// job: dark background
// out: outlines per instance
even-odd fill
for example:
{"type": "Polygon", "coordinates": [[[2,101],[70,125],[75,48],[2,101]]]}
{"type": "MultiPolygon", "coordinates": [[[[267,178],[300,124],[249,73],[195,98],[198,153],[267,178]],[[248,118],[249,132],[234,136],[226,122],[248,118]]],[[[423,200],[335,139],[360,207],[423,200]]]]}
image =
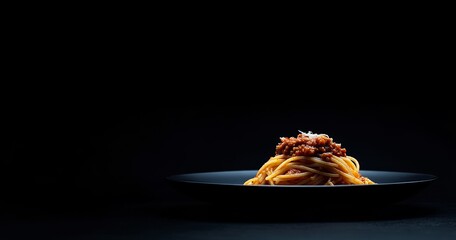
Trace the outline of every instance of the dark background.
{"type": "MultiPolygon", "coordinates": [[[[281,136],[296,136],[299,130],[327,134],[347,149],[348,154],[358,159],[362,169],[429,173],[438,176],[438,180],[419,196],[421,200],[440,202],[455,202],[455,192],[451,191],[455,166],[453,152],[455,141],[455,131],[453,109],[446,96],[431,96],[423,94],[395,99],[387,92],[381,94],[382,98],[356,96],[357,91],[349,92],[306,92],[305,87],[298,87],[293,94],[279,92],[262,95],[227,89],[228,94],[219,94],[211,87],[207,91],[181,92],[163,89],[161,95],[144,95],[140,93],[119,91],[111,94],[97,92],[88,94],[52,95],[47,99],[20,98],[12,114],[12,157],[4,159],[1,171],[3,200],[27,205],[53,206],[70,203],[104,205],[114,203],[163,202],[179,200],[182,196],[166,184],[165,177],[174,174],[193,172],[227,170],[256,169],[274,154],[275,146],[281,136]]],[[[150,92],[161,92],[160,88],[153,88],[150,92]]]]}
{"type": "Polygon", "coordinates": [[[123,5],[117,10],[84,5],[80,12],[77,6],[41,9],[24,6],[5,23],[5,53],[3,67],[2,109],[7,147],[0,166],[0,239],[11,239],[167,239],[371,239],[455,239],[456,210],[454,149],[456,137],[454,109],[453,67],[451,61],[453,47],[448,14],[443,13],[441,5],[437,10],[405,8],[374,14],[347,15],[339,20],[307,17],[305,24],[289,15],[281,21],[268,11],[255,11],[262,16],[239,17],[237,10],[224,15],[220,8],[201,6],[197,12],[179,4],[167,9],[136,6],[130,11],[123,5]],[[429,173],[439,177],[435,182],[404,204],[380,212],[351,216],[335,214],[310,216],[304,211],[293,218],[288,211],[251,213],[226,206],[213,207],[195,202],[168,186],[165,179],[169,175],[192,172],[227,170],[257,169],[271,156],[280,136],[297,136],[298,130],[326,133],[358,159],[362,169],[429,173]]]}
{"type": "Polygon", "coordinates": [[[11,146],[0,167],[1,201],[27,206],[61,205],[74,207],[83,203],[167,202],[182,197],[167,187],[164,178],[169,175],[188,172],[245,169],[256,169],[271,156],[280,136],[296,136],[298,130],[329,134],[360,161],[362,169],[420,172],[435,174],[440,178],[423,196],[426,200],[454,202],[456,194],[450,190],[455,167],[453,153],[455,138],[453,88],[448,80],[454,75],[449,60],[452,43],[446,23],[448,14],[440,14],[430,21],[431,16],[402,16],[390,23],[379,17],[368,22],[348,17],[345,23],[321,21],[331,27],[309,24],[311,31],[303,37],[293,26],[284,26],[265,16],[258,20],[252,16],[241,22],[232,21],[236,17],[208,12],[200,16],[187,10],[186,6],[174,6],[136,15],[139,6],[130,12],[105,10],[100,15],[94,7],[84,15],[56,11],[33,18],[24,10],[25,17],[16,19],[18,27],[10,26],[9,42],[12,50],[4,67],[9,70],[10,77],[4,87],[5,92],[4,117],[7,121],[7,141],[11,146]]]}
{"type": "Polygon", "coordinates": [[[45,239],[195,239],[234,238],[238,239],[275,238],[299,239],[303,236],[319,239],[339,237],[364,239],[371,236],[372,232],[381,232],[375,236],[382,240],[386,237],[425,239],[437,236],[445,237],[454,235],[455,192],[453,191],[455,131],[451,88],[436,83],[420,85],[405,83],[389,85],[372,82],[347,86],[348,82],[337,82],[341,87],[329,81],[304,79],[296,82],[272,81],[271,86],[265,83],[224,81],[205,82],[189,81],[150,82],[143,85],[120,84],[114,88],[109,84],[94,87],[94,84],[77,84],[73,87],[50,85],[49,89],[31,87],[11,99],[9,119],[11,154],[2,161],[0,178],[2,190],[0,222],[1,239],[27,239],[41,237],[45,239]],[[227,206],[204,205],[171,188],[164,179],[169,175],[192,172],[257,169],[272,155],[280,136],[297,136],[299,130],[327,134],[347,149],[348,153],[358,159],[362,169],[429,173],[439,177],[436,181],[404,204],[373,213],[368,212],[358,215],[332,213],[311,215],[306,211],[251,212],[227,206]]]}

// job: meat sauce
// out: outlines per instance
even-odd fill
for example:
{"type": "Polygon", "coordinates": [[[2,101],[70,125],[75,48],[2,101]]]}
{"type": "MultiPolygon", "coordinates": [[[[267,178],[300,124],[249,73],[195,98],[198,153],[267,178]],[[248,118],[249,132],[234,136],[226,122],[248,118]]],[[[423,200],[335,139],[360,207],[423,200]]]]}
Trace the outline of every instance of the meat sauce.
{"type": "Polygon", "coordinates": [[[275,152],[276,155],[299,156],[317,156],[323,158],[321,159],[330,158],[332,155],[340,157],[346,157],[346,149],[341,147],[341,144],[333,142],[333,139],[324,134],[314,134],[310,133],[306,134],[301,132],[297,137],[280,137],[281,142],[277,144],[275,152]]]}
{"type": "MultiPolygon", "coordinates": [[[[281,142],[277,144],[275,152],[276,155],[299,156],[317,156],[327,161],[334,155],[340,157],[346,157],[346,149],[341,147],[341,144],[333,142],[333,139],[324,134],[301,133],[294,137],[280,137],[281,142]]],[[[285,174],[295,174],[303,172],[297,169],[291,169],[285,174]]]]}

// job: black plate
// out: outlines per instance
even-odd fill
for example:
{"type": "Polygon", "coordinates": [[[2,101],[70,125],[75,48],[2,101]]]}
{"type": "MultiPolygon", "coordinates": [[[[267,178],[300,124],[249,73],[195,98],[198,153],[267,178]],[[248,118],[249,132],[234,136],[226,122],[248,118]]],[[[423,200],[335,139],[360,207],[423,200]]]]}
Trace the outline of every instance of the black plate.
{"type": "Polygon", "coordinates": [[[168,182],[175,188],[192,197],[203,201],[227,204],[258,205],[270,205],[274,203],[288,203],[293,205],[306,206],[321,206],[323,203],[325,206],[342,207],[379,206],[401,201],[417,193],[437,178],[435,175],[419,173],[363,170],[359,172],[364,176],[373,180],[377,184],[369,185],[343,185],[329,186],[321,185],[317,186],[313,185],[286,185],[274,186],[264,185],[246,186],[242,184],[255,175],[258,170],[241,170],[237,171],[226,171],[191,173],[174,175],[167,177],[168,182]]]}

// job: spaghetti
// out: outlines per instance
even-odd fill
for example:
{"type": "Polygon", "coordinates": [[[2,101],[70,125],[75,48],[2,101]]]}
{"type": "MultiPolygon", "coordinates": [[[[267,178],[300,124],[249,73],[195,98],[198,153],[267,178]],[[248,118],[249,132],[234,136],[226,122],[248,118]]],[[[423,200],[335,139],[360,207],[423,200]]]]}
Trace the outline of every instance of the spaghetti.
{"type": "Polygon", "coordinates": [[[263,164],[254,177],[244,182],[244,185],[331,185],[354,184],[374,184],[376,183],[360,174],[360,165],[357,159],[346,154],[346,149],[341,147],[341,144],[335,143],[332,138],[325,134],[315,134],[311,132],[306,133],[299,131],[298,137],[284,137],[280,138],[281,142],[276,145],[275,156],[269,158],[267,162],[263,164]]]}

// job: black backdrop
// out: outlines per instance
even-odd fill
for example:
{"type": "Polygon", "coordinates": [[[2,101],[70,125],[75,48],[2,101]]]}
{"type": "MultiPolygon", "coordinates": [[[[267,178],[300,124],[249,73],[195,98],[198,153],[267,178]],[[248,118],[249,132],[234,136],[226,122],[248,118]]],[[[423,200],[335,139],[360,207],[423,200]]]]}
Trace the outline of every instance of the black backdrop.
{"type": "Polygon", "coordinates": [[[452,202],[456,201],[456,194],[451,190],[455,171],[454,155],[455,135],[453,108],[446,98],[436,98],[422,95],[412,98],[388,98],[388,93],[379,101],[364,101],[368,98],[343,92],[310,94],[300,90],[292,97],[279,93],[257,96],[252,91],[241,96],[236,92],[220,95],[177,91],[168,90],[160,94],[160,88],[154,88],[148,95],[132,92],[126,93],[119,91],[109,94],[98,92],[65,96],[64,92],[57,97],[40,96],[36,98],[17,98],[11,114],[12,144],[12,154],[4,159],[1,171],[3,200],[21,205],[68,206],[95,204],[178,201],[184,197],[166,185],[165,177],[174,174],[206,171],[256,169],[274,153],[275,146],[281,136],[296,136],[299,130],[327,134],[347,149],[349,155],[356,157],[360,161],[362,169],[432,173],[439,177],[438,181],[417,197],[425,201],[452,202]],[[349,94],[354,98],[347,101],[349,94]]]}

